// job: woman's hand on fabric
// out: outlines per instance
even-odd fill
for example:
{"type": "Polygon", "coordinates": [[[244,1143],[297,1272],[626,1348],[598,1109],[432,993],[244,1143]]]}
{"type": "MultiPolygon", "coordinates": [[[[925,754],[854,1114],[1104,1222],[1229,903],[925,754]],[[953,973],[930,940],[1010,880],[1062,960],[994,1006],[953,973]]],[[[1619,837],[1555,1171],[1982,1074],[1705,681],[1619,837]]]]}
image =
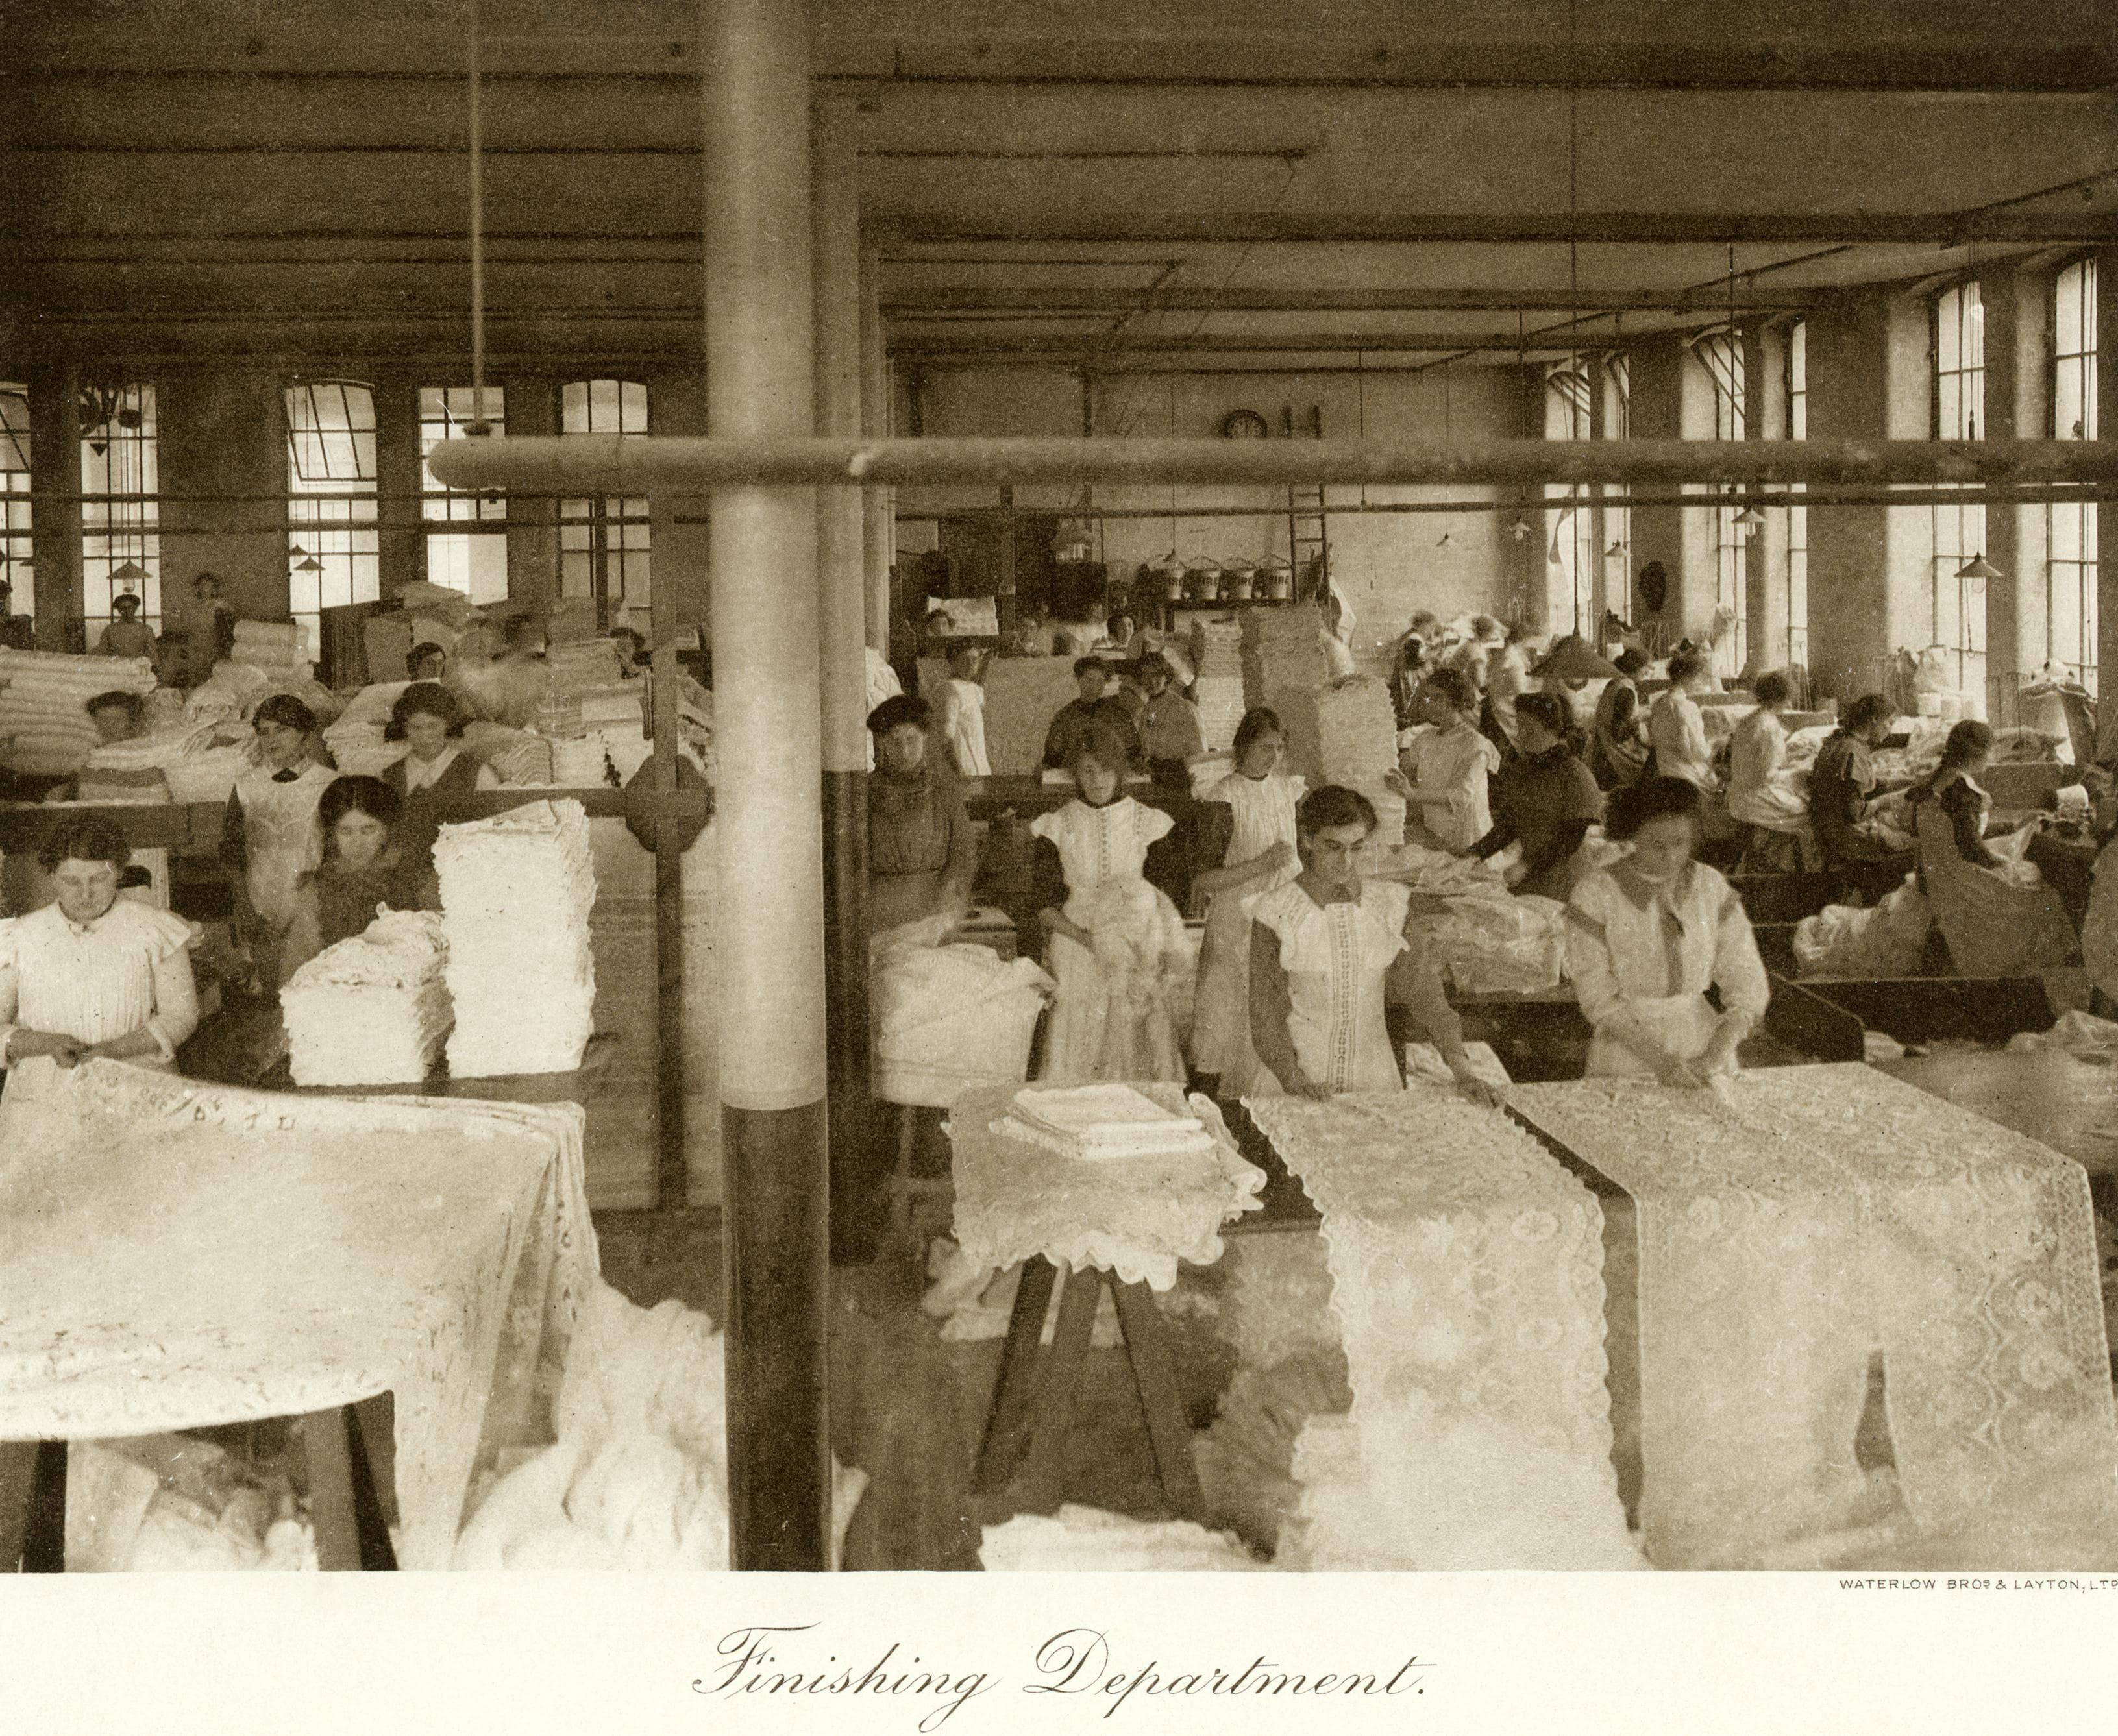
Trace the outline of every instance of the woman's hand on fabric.
{"type": "Polygon", "coordinates": [[[1452,1073],[1459,1092],[1468,1100],[1483,1107],[1499,1110],[1506,1108],[1508,1098],[1505,1090],[1478,1076],[1466,1066],[1452,1066],[1452,1073]]]}
{"type": "Polygon", "coordinates": [[[1295,864],[1298,859],[1294,846],[1283,839],[1276,841],[1256,859],[1259,878],[1276,874],[1295,864]]]}
{"type": "Polygon", "coordinates": [[[41,1056],[49,1056],[62,1068],[71,1068],[85,1054],[84,1046],[76,1039],[61,1034],[42,1032],[26,1027],[17,1027],[8,1041],[6,1060],[13,1063],[41,1056]]]}
{"type": "Polygon", "coordinates": [[[1664,1085],[1678,1088],[1702,1088],[1708,1083],[1709,1073],[1702,1060],[1685,1058],[1663,1050],[1658,1055],[1653,1063],[1657,1078],[1664,1085]]]}

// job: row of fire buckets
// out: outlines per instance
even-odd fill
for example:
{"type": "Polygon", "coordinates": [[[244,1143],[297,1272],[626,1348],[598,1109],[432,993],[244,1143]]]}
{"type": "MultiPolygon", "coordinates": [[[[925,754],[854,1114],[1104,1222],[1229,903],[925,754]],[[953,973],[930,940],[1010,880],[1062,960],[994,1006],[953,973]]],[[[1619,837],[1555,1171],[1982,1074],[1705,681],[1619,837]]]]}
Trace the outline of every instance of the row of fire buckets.
{"type": "Polygon", "coordinates": [[[1167,603],[1237,603],[1259,601],[1288,602],[1293,598],[1295,574],[1293,565],[1285,556],[1274,555],[1259,563],[1240,557],[1226,564],[1203,556],[1185,563],[1172,552],[1149,569],[1167,603]]]}

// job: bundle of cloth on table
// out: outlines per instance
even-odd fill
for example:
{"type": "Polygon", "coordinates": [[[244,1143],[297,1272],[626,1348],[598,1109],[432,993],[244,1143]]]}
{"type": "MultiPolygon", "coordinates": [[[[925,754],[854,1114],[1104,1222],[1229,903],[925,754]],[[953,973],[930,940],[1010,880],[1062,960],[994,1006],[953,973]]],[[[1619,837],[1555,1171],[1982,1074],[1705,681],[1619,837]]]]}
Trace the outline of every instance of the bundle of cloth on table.
{"type": "MultiPolygon", "coordinates": [[[[1565,906],[1553,898],[1510,892],[1505,881],[1506,853],[1482,861],[1414,844],[1372,848],[1362,871],[1369,877],[1400,881],[1413,892],[1409,930],[1423,938],[1436,962],[1455,988],[1463,992],[1538,992],[1555,988],[1565,979],[1565,906]]],[[[1582,847],[1591,852],[1600,846],[1600,828],[1582,847]]]]}
{"type": "MultiPolygon", "coordinates": [[[[1906,746],[1875,750],[1871,762],[1875,775],[1884,783],[1914,782],[1931,773],[1939,765],[1946,737],[1954,724],[1943,718],[1931,717],[1899,717],[1893,723],[1892,733],[1908,736],[1906,746]]],[[[2014,726],[1995,730],[1992,764],[2062,763],[2061,741],[2035,727],[2014,726]]]]}
{"type": "Polygon", "coordinates": [[[328,947],[299,967],[280,990],[293,1078],[298,1087],[417,1084],[431,1073],[453,1023],[452,1003],[445,979],[448,949],[442,916],[434,912],[383,910],[363,932],[328,947]]]}
{"type": "Polygon", "coordinates": [[[80,771],[99,741],[97,730],[86,711],[86,701],[105,691],[151,694],[157,684],[155,669],[146,658],[118,658],[18,650],[0,646],[0,762],[21,775],[37,777],[67,776],[80,771]]]}

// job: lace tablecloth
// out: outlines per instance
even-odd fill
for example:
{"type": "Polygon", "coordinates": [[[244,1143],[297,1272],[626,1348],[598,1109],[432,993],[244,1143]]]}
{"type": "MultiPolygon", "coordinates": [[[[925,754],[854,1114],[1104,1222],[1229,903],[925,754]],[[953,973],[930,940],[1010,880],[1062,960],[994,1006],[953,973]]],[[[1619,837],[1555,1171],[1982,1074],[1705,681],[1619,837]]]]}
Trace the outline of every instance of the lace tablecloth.
{"type": "Polygon", "coordinates": [[[1313,1419],[1297,1447],[1296,1477],[1305,1484],[1300,1536],[1283,1550],[1283,1563],[1319,1569],[1639,1567],[1617,1495],[1606,1375],[1600,1215],[1591,1193],[1501,1113],[1471,1104],[1450,1088],[1416,1082],[1404,1092],[1340,1097],[1324,1103],[1290,1097],[1246,1100],[1245,1105],[1320,1211],[1354,1398],[1349,1417],[1313,1419]]]}
{"type": "Polygon", "coordinates": [[[1179,1260],[1208,1265],[1221,1257],[1221,1225],[1260,1206],[1265,1173],[1240,1157],[1214,1106],[1173,1084],[1140,1083],[1135,1087],[1163,1108],[1202,1120],[1215,1138],[1212,1150],[1098,1161],[1075,1159],[994,1129],[1016,1092],[1013,1087],[966,1092],[949,1114],[955,1188],[955,1232],[964,1263],[974,1270],[1001,1269],[1039,1255],[1070,1267],[1113,1269],[1120,1278],[1166,1291],[1174,1286],[1179,1260]]]}
{"type": "Polygon", "coordinates": [[[402,1565],[446,1566],[472,1476],[503,1449],[549,1438],[547,1414],[596,1250],[582,1189],[582,1111],[576,1107],[397,1098],[306,1098],[207,1086],[114,1063],[89,1063],[65,1072],[40,1060],[15,1069],[0,1100],[0,1439],[115,1438],[308,1412],[393,1392],[402,1565]]]}
{"type": "Polygon", "coordinates": [[[2079,1166],[2026,1138],[1857,1063],[1741,1073],[1723,1095],[1621,1078],[1526,1087],[1512,1101],[1533,1123],[1625,1188],[1638,1210],[1643,1531],[1658,1567],[1797,1565],[1789,1548],[1874,1524],[1875,1486],[1854,1459],[1871,1354],[1880,1350],[1902,1515],[1915,1534],[1935,1536],[1976,1525],[1991,1540],[2017,1509],[2029,1524],[2060,1485],[2110,1505],[2118,1485],[2118,1451],[2086,1175],[2079,1166]]]}

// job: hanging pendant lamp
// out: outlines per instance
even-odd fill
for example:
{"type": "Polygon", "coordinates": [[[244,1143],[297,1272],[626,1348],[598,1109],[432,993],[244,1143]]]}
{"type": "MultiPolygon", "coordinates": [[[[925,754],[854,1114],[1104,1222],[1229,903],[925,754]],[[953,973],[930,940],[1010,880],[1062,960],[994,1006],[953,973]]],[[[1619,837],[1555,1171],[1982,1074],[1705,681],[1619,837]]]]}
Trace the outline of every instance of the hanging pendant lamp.
{"type": "Polygon", "coordinates": [[[1986,559],[1982,552],[1972,556],[1958,569],[1955,575],[1958,579],[1977,581],[1995,580],[2004,577],[2003,572],[1986,559]]]}

